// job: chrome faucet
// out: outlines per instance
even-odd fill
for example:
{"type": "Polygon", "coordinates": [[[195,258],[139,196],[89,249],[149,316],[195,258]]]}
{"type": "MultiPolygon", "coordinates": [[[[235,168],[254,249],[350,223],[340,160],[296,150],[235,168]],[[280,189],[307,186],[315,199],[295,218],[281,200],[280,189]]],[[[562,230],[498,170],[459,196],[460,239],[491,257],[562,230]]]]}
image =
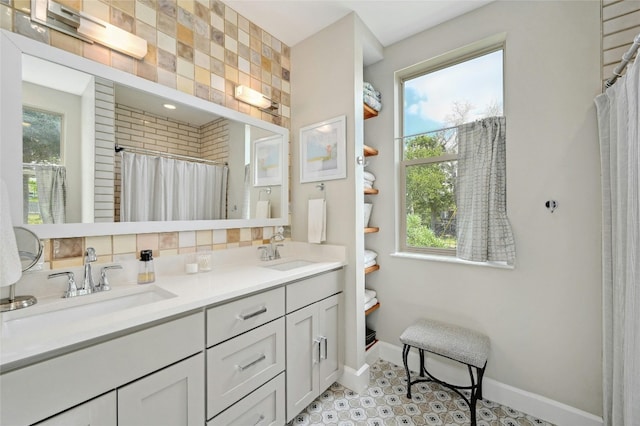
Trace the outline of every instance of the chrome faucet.
{"type": "Polygon", "coordinates": [[[92,268],[91,263],[96,261],[97,257],[94,248],[88,247],[85,252],[84,265],[84,273],[83,284],[81,289],[88,293],[94,292],[96,289],[93,278],[92,272],[92,268]]]}
{"type": "Polygon", "coordinates": [[[262,250],[261,255],[261,260],[265,261],[278,259],[282,258],[279,252],[279,248],[284,246],[284,244],[274,244],[274,242],[280,242],[285,240],[284,236],[282,232],[278,232],[270,238],[268,246],[264,245],[258,247],[258,250],[262,250]]]}

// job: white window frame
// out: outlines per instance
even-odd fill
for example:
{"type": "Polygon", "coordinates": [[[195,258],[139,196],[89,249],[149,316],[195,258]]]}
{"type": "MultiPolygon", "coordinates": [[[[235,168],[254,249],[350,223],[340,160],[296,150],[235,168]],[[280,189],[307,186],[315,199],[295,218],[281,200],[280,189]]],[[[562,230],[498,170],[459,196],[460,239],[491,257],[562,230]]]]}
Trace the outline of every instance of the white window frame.
{"type": "MultiPolygon", "coordinates": [[[[404,140],[412,135],[403,136],[404,110],[404,82],[413,78],[447,68],[496,51],[503,50],[503,113],[505,114],[506,87],[504,83],[506,56],[506,33],[501,33],[440,55],[395,72],[395,86],[397,111],[395,127],[396,171],[396,186],[397,190],[396,207],[396,255],[404,257],[433,260],[443,260],[467,263],[456,258],[456,249],[452,249],[429,247],[411,247],[407,245],[406,196],[406,170],[408,166],[434,164],[447,161],[457,161],[457,154],[445,154],[441,156],[410,160],[404,161],[404,140]]],[[[434,133],[443,129],[435,129],[434,133]]]]}

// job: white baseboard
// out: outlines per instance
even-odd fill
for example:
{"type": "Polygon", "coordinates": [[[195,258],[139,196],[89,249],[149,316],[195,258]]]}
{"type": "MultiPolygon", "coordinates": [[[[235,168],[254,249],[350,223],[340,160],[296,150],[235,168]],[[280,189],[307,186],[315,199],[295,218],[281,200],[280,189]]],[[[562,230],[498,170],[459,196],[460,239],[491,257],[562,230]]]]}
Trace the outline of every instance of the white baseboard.
{"type": "MultiPolygon", "coordinates": [[[[603,426],[602,418],[586,412],[539,395],[516,388],[489,378],[485,376],[483,380],[483,396],[490,400],[546,421],[563,426],[603,426]]],[[[469,384],[469,379],[467,369],[457,368],[455,363],[430,357],[427,366],[430,373],[442,380],[452,383],[469,384]]],[[[379,358],[397,365],[403,365],[401,347],[382,341],[377,343],[379,358]]],[[[409,366],[412,371],[419,371],[419,359],[417,351],[411,351],[408,360],[409,366]]]]}
{"type": "Polygon", "coordinates": [[[338,382],[345,387],[358,393],[363,393],[366,389],[369,383],[369,364],[364,364],[358,371],[348,366],[344,365],[343,373],[341,377],[338,382]]]}

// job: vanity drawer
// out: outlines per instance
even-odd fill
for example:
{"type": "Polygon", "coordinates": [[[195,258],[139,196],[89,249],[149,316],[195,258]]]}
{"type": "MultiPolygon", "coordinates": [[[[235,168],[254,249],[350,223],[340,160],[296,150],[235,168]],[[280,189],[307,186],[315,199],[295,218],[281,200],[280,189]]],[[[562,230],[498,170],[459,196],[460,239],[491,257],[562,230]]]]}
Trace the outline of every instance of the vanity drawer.
{"type": "Polygon", "coordinates": [[[207,418],[211,418],[275,376],[285,370],[285,318],[281,318],[207,350],[207,418]]]}
{"type": "Polygon", "coordinates": [[[208,422],[206,426],[245,426],[249,425],[272,426],[278,426],[286,424],[285,413],[285,373],[283,372],[276,377],[217,416],[208,422]]]}
{"type": "Polygon", "coordinates": [[[207,314],[207,346],[209,347],[266,323],[284,315],[285,288],[281,287],[208,309],[207,314]]]}
{"type": "Polygon", "coordinates": [[[344,275],[343,269],[339,269],[307,278],[287,285],[286,288],[286,312],[289,313],[328,297],[333,295],[342,291],[343,287],[344,275]]]}

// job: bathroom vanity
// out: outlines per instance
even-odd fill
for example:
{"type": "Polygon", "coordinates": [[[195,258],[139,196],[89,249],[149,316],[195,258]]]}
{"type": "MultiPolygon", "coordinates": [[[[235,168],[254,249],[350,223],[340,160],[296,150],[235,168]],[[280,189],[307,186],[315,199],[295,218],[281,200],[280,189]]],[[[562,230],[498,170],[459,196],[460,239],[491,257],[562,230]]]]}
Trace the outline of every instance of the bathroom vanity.
{"type": "MultiPolygon", "coordinates": [[[[211,425],[286,424],[342,374],[342,299],[344,257],[339,249],[329,256],[325,245],[314,254],[307,251],[303,260],[287,258],[275,261],[226,262],[207,273],[189,275],[179,272],[160,274],[155,284],[146,286],[112,284],[111,295],[90,295],[61,301],[42,299],[34,307],[2,314],[1,366],[0,385],[1,424],[90,425],[121,425],[160,424],[211,425]],[[83,309],[94,303],[93,309],[80,311],[83,318],[70,321],[77,309],[83,309]],[[134,301],[135,306],[120,305],[117,299],[134,301]],[[67,301],[67,312],[59,308],[67,301]]],[[[256,248],[246,248],[238,252],[253,253],[256,248]]]]}

